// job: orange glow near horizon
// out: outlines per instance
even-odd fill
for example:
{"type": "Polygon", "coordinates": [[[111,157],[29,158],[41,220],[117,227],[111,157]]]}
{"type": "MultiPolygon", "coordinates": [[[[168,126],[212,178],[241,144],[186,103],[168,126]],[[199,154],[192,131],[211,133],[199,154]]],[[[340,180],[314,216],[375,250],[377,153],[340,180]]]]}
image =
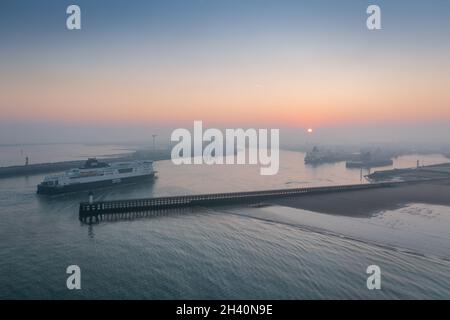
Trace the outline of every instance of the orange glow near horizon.
{"type": "Polygon", "coordinates": [[[0,87],[0,108],[2,119],[39,120],[78,123],[161,123],[166,124],[200,120],[213,123],[249,123],[267,125],[273,124],[289,126],[318,127],[351,124],[433,121],[450,121],[450,74],[443,69],[425,71],[417,68],[407,73],[390,69],[366,72],[357,68],[306,70],[281,71],[271,68],[263,76],[256,70],[241,71],[236,68],[213,72],[201,69],[195,70],[165,70],[149,74],[126,69],[115,72],[101,70],[95,73],[79,72],[68,78],[64,73],[50,69],[35,75],[26,73],[11,75],[0,87]]]}

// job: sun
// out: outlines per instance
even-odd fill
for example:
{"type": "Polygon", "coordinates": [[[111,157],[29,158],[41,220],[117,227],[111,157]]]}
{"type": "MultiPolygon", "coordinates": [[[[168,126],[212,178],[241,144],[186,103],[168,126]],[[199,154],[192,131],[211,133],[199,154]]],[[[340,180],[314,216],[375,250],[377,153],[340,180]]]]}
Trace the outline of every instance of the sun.
{"type": "Polygon", "coordinates": [[[308,128],[307,131],[309,133],[313,133],[313,129],[312,128],[308,128]]]}

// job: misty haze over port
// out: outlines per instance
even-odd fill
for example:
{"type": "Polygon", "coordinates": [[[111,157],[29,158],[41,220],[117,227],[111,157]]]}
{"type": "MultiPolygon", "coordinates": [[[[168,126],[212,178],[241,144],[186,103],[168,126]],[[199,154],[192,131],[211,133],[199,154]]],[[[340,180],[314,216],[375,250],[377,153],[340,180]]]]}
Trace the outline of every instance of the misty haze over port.
{"type": "Polygon", "coordinates": [[[430,7],[426,1],[378,1],[385,12],[382,31],[370,32],[364,25],[366,1],[339,3],[332,1],[301,2],[297,1],[207,1],[134,1],[124,10],[120,1],[78,1],[85,13],[83,29],[76,32],[67,32],[60,23],[65,11],[63,2],[51,1],[43,7],[38,3],[19,1],[4,3],[0,12],[0,34],[3,44],[0,56],[1,75],[0,80],[0,144],[63,142],[96,143],[151,142],[151,134],[159,134],[161,144],[175,127],[191,127],[194,120],[202,120],[208,126],[222,128],[248,127],[281,128],[281,143],[286,145],[305,144],[312,140],[320,144],[377,143],[448,146],[446,139],[450,134],[450,94],[448,88],[450,81],[450,46],[447,40],[450,27],[447,13],[450,5],[444,1],[435,1],[430,7]],[[313,137],[307,137],[306,128],[315,128],[313,137]]]}
{"type": "Polygon", "coordinates": [[[0,11],[0,199],[0,299],[344,299],[448,299],[450,295],[450,46],[450,2],[441,0],[376,0],[382,11],[382,30],[366,29],[366,8],[372,1],[210,0],[76,0],[82,11],[82,30],[66,30],[66,1],[1,0],[0,11]],[[262,177],[258,165],[175,165],[171,160],[171,132],[182,127],[193,131],[194,121],[202,121],[205,129],[280,129],[279,174],[262,177]],[[81,220],[81,208],[105,208],[104,204],[146,201],[160,201],[157,197],[186,198],[211,194],[289,190],[298,190],[298,196],[270,197],[247,203],[212,206],[193,201],[189,207],[127,209],[81,220]],[[65,285],[67,265],[76,264],[82,268],[83,290],[68,291],[65,285]],[[381,266],[383,290],[369,291],[366,286],[366,267],[375,264],[381,266]]]}

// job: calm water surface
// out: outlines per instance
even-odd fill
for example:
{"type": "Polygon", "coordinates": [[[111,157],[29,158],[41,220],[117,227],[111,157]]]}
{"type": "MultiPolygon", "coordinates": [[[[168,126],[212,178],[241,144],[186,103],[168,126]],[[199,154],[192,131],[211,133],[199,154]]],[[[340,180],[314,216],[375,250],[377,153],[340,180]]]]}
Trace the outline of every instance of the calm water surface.
{"type": "MultiPolygon", "coordinates": [[[[229,298],[286,299],[333,298],[450,298],[450,241],[449,208],[416,204],[394,211],[385,212],[370,218],[353,218],[327,215],[281,207],[216,209],[189,209],[131,221],[106,222],[89,226],[78,222],[78,203],[87,199],[85,193],[53,197],[40,197],[35,194],[36,185],[43,179],[42,175],[0,179],[0,298],[112,298],[116,299],[229,298]],[[382,268],[382,290],[370,291],[366,288],[366,267],[373,263],[382,268]],[[78,264],[82,271],[82,291],[66,290],[66,266],[78,264]]],[[[304,167],[302,153],[282,152],[280,174],[274,177],[261,177],[257,166],[189,166],[177,167],[166,161],[155,163],[159,178],[152,183],[96,191],[95,199],[109,199],[276,188],[360,182],[360,170],[346,170],[344,162],[316,167],[304,167]]],[[[414,166],[418,158],[428,164],[449,161],[438,155],[401,157],[395,160],[395,167],[414,166]]]]}

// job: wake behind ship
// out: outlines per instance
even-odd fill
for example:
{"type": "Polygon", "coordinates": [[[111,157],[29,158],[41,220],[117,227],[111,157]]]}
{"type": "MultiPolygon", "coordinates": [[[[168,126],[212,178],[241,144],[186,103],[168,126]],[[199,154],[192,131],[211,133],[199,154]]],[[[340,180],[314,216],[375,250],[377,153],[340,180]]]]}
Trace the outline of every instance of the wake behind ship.
{"type": "Polygon", "coordinates": [[[50,195],[85,190],[93,188],[106,187],[121,184],[136,182],[154,177],[153,161],[149,160],[122,162],[110,164],[101,162],[94,158],[89,158],[82,168],[75,168],[58,175],[45,176],[44,181],[37,186],[37,193],[50,195]]]}

